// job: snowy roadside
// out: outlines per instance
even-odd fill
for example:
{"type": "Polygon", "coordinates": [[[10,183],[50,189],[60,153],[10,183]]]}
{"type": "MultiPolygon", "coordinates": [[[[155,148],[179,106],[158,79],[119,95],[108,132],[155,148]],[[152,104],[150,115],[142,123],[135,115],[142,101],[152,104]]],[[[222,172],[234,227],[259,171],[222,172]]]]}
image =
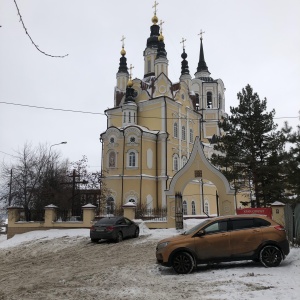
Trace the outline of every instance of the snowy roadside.
{"type": "MultiPolygon", "coordinates": [[[[30,300],[43,299],[55,300],[78,299],[128,299],[141,300],[158,299],[163,300],[172,299],[231,299],[236,300],[247,299],[299,299],[300,289],[300,248],[292,248],[291,252],[285,261],[277,268],[264,268],[258,263],[248,261],[235,263],[225,263],[213,265],[200,265],[193,273],[186,275],[178,275],[170,268],[165,268],[156,264],[155,257],[155,247],[158,240],[180,233],[174,229],[150,230],[141,224],[141,236],[137,239],[126,240],[119,244],[103,242],[96,244],[90,243],[88,229],[79,229],[36,231],[18,235],[9,240],[4,240],[5,236],[0,235],[0,259],[1,263],[0,274],[0,300],[26,299],[30,300]]],[[[197,221],[188,221],[186,226],[191,228],[197,221]]]]}

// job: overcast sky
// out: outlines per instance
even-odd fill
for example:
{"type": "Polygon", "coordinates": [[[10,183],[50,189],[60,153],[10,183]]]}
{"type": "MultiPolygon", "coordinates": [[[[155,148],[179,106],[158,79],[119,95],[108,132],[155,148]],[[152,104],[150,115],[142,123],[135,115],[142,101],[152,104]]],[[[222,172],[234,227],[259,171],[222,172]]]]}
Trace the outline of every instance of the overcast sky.
{"type": "MultiPolygon", "coordinates": [[[[25,33],[21,23],[13,0],[0,0],[0,102],[96,113],[90,114],[39,109],[0,103],[0,160],[13,161],[14,151],[24,146],[25,142],[31,142],[34,147],[41,143],[51,145],[66,141],[67,145],[59,145],[52,149],[59,150],[64,158],[74,161],[81,159],[83,154],[87,156],[92,171],[100,170],[101,158],[101,146],[98,135],[106,129],[106,118],[103,111],[113,106],[113,95],[120,55],[122,34],[126,37],[125,46],[128,65],[133,64],[133,77],[143,78],[143,54],[150,31],[154,0],[111,0],[107,1],[93,0],[16,0],[29,34],[42,51],[52,55],[69,55],[64,58],[53,58],[38,52],[25,33]]],[[[199,33],[201,29],[206,32],[203,36],[205,59],[212,77],[222,79],[226,88],[226,111],[229,112],[229,107],[238,105],[236,94],[249,83],[262,99],[267,98],[269,111],[274,108],[276,112],[276,121],[281,126],[286,119],[296,130],[300,107],[299,91],[300,79],[300,0],[184,0],[158,0],[157,13],[159,20],[164,20],[163,33],[169,61],[169,76],[172,82],[178,82],[180,74],[182,46],[180,42],[183,37],[187,39],[185,44],[191,75],[196,72],[199,55],[199,33]]]]}

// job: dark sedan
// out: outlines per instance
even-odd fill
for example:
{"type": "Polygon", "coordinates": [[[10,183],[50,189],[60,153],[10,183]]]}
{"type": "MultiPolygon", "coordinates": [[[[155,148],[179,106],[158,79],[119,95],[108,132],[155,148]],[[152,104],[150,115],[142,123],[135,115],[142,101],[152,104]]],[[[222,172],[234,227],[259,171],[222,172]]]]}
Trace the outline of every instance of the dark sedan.
{"type": "Polygon", "coordinates": [[[134,222],[124,217],[104,217],[95,223],[90,229],[90,237],[92,242],[97,242],[101,239],[112,240],[116,242],[122,242],[123,238],[132,237],[137,238],[139,235],[139,226],[134,222]]]}

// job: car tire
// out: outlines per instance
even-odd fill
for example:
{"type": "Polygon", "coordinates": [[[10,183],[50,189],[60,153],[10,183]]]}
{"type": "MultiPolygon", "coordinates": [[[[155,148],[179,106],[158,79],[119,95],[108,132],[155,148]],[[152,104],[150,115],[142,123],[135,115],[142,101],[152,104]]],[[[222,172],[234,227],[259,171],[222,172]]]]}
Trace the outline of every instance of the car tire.
{"type": "Polygon", "coordinates": [[[140,237],[139,236],[139,228],[136,228],[135,233],[133,237],[136,238],[140,237]]]}
{"type": "Polygon", "coordinates": [[[189,253],[185,252],[179,252],[175,254],[172,260],[172,266],[175,272],[179,274],[188,274],[194,269],[195,263],[193,258],[189,253]]]}
{"type": "Polygon", "coordinates": [[[268,245],[263,248],[260,253],[260,262],[266,267],[276,267],[281,263],[282,259],[283,259],[282,254],[279,248],[273,245],[268,245]]]}
{"type": "Polygon", "coordinates": [[[97,243],[100,239],[91,239],[92,244],[93,243],[97,243]]]}
{"type": "Polygon", "coordinates": [[[120,232],[119,231],[115,240],[116,243],[118,243],[122,241],[123,239],[123,235],[121,231],[120,232]]]}

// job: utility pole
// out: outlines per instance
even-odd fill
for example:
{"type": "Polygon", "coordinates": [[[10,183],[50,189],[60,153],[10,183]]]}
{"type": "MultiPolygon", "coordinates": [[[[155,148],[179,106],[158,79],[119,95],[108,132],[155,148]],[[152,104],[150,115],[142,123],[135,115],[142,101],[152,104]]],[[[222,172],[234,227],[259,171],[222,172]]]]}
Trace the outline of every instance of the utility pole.
{"type": "Polygon", "coordinates": [[[10,179],[9,188],[10,186],[9,191],[9,202],[8,204],[10,207],[11,203],[11,198],[12,200],[11,196],[12,182],[12,168],[10,174],[10,179]]]}

